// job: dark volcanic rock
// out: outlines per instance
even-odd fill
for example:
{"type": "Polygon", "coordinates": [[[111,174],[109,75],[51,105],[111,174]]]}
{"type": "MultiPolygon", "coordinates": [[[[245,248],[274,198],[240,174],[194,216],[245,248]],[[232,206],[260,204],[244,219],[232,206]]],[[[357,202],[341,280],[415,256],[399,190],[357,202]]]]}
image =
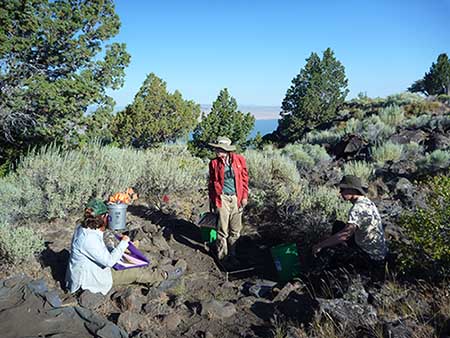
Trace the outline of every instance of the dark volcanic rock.
{"type": "Polygon", "coordinates": [[[81,294],[78,300],[80,305],[81,306],[89,309],[94,310],[98,308],[105,302],[105,298],[102,294],[98,293],[90,293],[92,292],[86,290],[81,294]]]}
{"type": "Polygon", "coordinates": [[[430,152],[439,149],[446,149],[450,147],[450,136],[448,135],[437,133],[431,133],[430,137],[426,143],[427,151],[430,152]]]}
{"type": "Polygon", "coordinates": [[[176,313],[171,313],[164,317],[162,321],[163,326],[168,330],[171,331],[175,330],[181,322],[182,320],[180,316],[176,313]]]}
{"type": "Polygon", "coordinates": [[[210,300],[202,302],[202,307],[201,314],[208,317],[215,318],[227,318],[233,316],[236,312],[236,308],[232,303],[228,302],[223,302],[215,300],[210,300]]]}
{"type": "Polygon", "coordinates": [[[347,135],[330,151],[335,155],[336,159],[354,157],[358,155],[363,155],[364,158],[368,152],[368,144],[361,136],[357,135],[347,135]]]}
{"type": "Polygon", "coordinates": [[[349,324],[354,327],[363,326],[372,326],[376,324],[378,320],[376,310],[373,306],[369,305],[358,304],[353,302],[341,299],[318,299],[320,306],[320,313],[331,317],[338,322],[344,324],[349,324]]]}
{"type": "Polygon", "coordinates": [[[4,281],[0,281],[0,330],[2,338],[47,336],[68,338],[91,337],[124,338],[129,336],[122,329],[90,310],[82,307],[63,306],[55,308],[52,304],[59,306],[59,302],[55,298],[56,293],[52,290],[47,291],[47,286],[41,281],[31,282],[31,278],[21,276],[4,281]]]}
{"type": "Polygon", "coordinates": [[[342,299],[317,299],[320,305],[319,314],[329,316],[339,323],[345,324],[349,324],[353,327],[364,326],[373,326],[378,320],[377,311],[373,306],[368,304],[369,293],[365,289],[360,276],[359,275],[352,279],[350,284],[342,299]]]}
{"type": "Polygon", "coordinates": [[[399,199],[404,203],[409,206],[412,206],[414,203],[415,188],[414,186],[408,179],[404,178],[400,178],[397,182],[394,189],[395,197],[399,199]]]}
{"type": "Polygon", "coordinates": [[[406,144],[414,142],[419,144],[424,142],[427,139],[428,135],[427,133],[421,130],[404,130],[390,137],[390,141],[400,144],[406,144]]]}
{"type": "Polygon", "coordinates": [[[122,311],[129,311],[127,310],[139,312],[141,310],[142,306],[146,299],[140,294],[140,290],[135,288],[129,287],[122,292],[115,295],[116,300],[119,307],[122,311]]]}
{"type": "Polygon", "coordinates": [[[138,329],[142,330],[147,329],[148,323],[147,318],[143,315],[140,314],[136,312],[129,311],[125,311],[119,315],[117,322],[118,325],[122,327],[128,332],[132,332],[138,329]]]}

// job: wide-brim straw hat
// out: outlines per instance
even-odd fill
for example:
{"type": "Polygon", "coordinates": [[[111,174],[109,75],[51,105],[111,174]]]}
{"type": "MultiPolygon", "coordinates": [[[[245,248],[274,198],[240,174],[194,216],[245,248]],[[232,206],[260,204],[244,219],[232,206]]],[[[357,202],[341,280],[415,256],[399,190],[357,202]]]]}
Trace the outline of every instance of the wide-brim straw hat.
{"type": "Polygon", "coordinates": [[[219,137],[218,138],[216,143],[208,143],[210,147],[218,148],[222,149],[228,152],[231,151],[235,151],[237,147],[231,144],[233,142],[227,137],[221,137],[223,136],[219,137]]]}
{"type": "Polygon", "coordinates": [[[363,196],[364,194],[365,196],[367,187],[364,185],[359,177],[352,175],[345,175],[339,184],[339,188],[342,189],[352,189],[356,190],[362,194],[363,196]]]}

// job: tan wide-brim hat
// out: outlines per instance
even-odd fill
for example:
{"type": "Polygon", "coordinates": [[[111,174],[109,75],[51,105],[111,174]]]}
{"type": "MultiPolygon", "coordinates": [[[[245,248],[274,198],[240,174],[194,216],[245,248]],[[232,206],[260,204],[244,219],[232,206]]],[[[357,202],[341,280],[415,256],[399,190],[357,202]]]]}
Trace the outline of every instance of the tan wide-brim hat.
{"type": "Polygon", "coordinates": [[[208,143],[210,147],[218,148],[222,149],[228,152],[231,151],[235,151],[236,149],[236,147],[235,146],[230,143],[232,143],[230,139],[227,137],[218,137],[217,142],[215,143],[208,143]]]}

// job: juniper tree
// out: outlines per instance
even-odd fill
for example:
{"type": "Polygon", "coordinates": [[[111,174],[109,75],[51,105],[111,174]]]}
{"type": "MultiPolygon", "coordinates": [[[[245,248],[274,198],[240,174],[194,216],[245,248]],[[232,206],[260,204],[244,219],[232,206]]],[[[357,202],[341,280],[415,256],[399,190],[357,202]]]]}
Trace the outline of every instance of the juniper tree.
{"type": "Polygon", "coordinates": [[[176,91],[172,94],[168,93],[166,87],[166,83],[151,72],[147,77],[135,97],[133,103],[129,105],[122,111],[117,114],[114,124],[114,137],[117,142],[122,145],[130,145],[141,148],[146,148],[156,143],[174,141],[179,138],[187,137],[188,133],[193,130],[200,115],[200,106],[192,101],[184,100],[180,92],[176,91]]]}
{"type": "Polygon", "coordinates": [[[450,95],[450,61],[447,54],[443,53],[438,56],[436,63],[433,62],[430,68],[429,72],[426,72],[423,78],[416,81],[408,88],[408,91],[413,92],[420,92],[426,95],[436,95],[443,94],[450,95]]]}
{"type": "Polygon", "coordinates": [[[323,123],[331,121],[335,116],[340,105],[343,103],[348,92],[347,86],[348,82],[346,78],[344,66],[336,59],[332,50],[329,47],[323,54],[322,60],[314,51],[306,61],[306,65],[292,81],[292,85],[287,91],[282,104],[281,118],[279,124],[277,132],[283,141],[295,141],[300,139],[306,131],[310,130],[323,123]]]}
{"type": "Polygon", "coordinates": [[[1,2],[0,7],[0,133],[0,163],[16,155],[31,145],[38,145],[54,141],[61,143],[76,140],[90,122],[87,116],[88,107],[94,107],[92,114],[98,109],[103,114],[112,111],[113,102],[106,93],[107,88],[117,89],[123,85],[124,69],[129,64],[129,56],[123,43],[104,44],[118,33],[121,21],[115,12],[114,0],[79,0],[75,1],[59,0],[12,0],[1,2]]]}
{"type": "Polygon", "coordinates": [[[203,113],[201,121],[195,129],[193,135],[193,139],[189,144],[189,149],[195,154],[200,157],[211,156],[212,152],[209,150],[208,143],[216,141],[219,136],[226,136],[230,138],[234,144],[241,149],[245,147],[250,133],[254,126],[255,118],[249,113],[243,113],[238,110],[238,106],[236,100],[231,96],[225,87],[220,92],[217,98],[213,103],[211,110],[207,115],[203,113]]]}

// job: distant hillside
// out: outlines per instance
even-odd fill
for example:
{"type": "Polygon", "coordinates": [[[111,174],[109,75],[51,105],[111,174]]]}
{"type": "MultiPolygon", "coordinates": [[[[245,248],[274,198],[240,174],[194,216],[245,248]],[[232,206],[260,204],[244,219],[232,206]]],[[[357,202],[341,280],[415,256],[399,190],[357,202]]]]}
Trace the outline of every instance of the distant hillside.
{"type": "MultiPolygon", "coordinates": [[[[280,107],[276,106],[270,106],[248,105],[239,105],[239,110],[245,113],[249,112],[255,116],[256,120],[275,120],[279,118],[280,107]]],[[[211,104],[201,104],[201,108],[202,112],[209,112],[211,108],[211,104]]]]}
{"type": "MultiPolygon", "coordinates": [[[[248,112],[255,116],[256,120],[278,120],[281,108],[277,106],[270,106],[248,105],[240,105],[239,108],[240,111],[245,113],[248,112]]],[[[211,104],[201,104],[201,112],[209,112],[211,108],[211,104]]],[[[115,107],[114,112],[118,112],[126,108],[122,105],[115,107]]]]}

